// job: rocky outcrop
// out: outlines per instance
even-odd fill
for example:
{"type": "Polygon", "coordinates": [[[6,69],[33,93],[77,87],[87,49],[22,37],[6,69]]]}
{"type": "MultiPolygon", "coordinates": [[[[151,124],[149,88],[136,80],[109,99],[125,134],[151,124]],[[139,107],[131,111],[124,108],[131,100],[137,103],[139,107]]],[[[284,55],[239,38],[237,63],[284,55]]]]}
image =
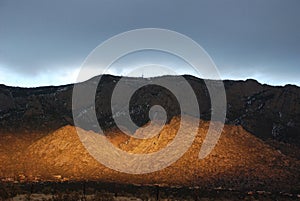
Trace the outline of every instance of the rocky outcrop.
{"type": "MultiPolygon", "coordinates": [[[[3,152],[8,152],[16,157],[7,160],[5,163],[0,162],[0,176],[3,177],[21,175],[27,180],[38,178],[42,180],[55,180],[64,178],[71,180],[93,180],[111,182],[141,184],[155,184],[171,186],[177,185],[192,186],[198,186],[211,188],[215,188],[219,187],[228,189],[249,190],[255,190],[260,189],[271,191],[282,191],[289,192],[299,189],[298,183],[300,174],[299,169],[300,164],[299,161],[285,155],[273,148],[244,130],[241,126],[226,125],[220,139],[210,155],[204,159],[199,160],[198,155],[210,122],[201,121],[197,120],[200,126],[194,141],[187,151],[181,158],[170,166],[159,171],[146,174],[136,175],[122,173],[108,168],[97,161],[89,154],[80,141],[74,126],[65,126],[50,134],[35,140],[30,143],[25,143],[21,146],[15,146],[22,141],[10,140],[5,143],[9,143],[9,147],[16,147],[14,151],[3,150],[3,152]],[[15,154],[20,152],[23,154],[15,154]]],[[[190,124],[190,122],[175,116],[157,135],[148,139],[144,140],[133,138],[120,138],[123,134],[116,130],[111,130],[106,134],[111,142],[118,148],[128,152],[139,154],[149,154],[160,150],[166,146],[173,140],[177,133],[181,120],[186,124],[190,124]]],[[[189,131],[185,130],[185,135],[189,135],[189,131]]],[[[94,134],[93,131],[88,131],[88,134],[94,134]]],[[[136,134],[143,131],[139,129],[136,134]]],[[[170,155],[166,157],[172,157],[172,153],[170,155]]],[[[15,139],[14,135],[10,138],[15,139]]]]}
{"type": "MultiPolygon", "coordinates": [[[[238,81],[232,81],[226,80],[224,83],[226,91],[227,101],[227,124],[240,125],[249,132],[262,139],[271,139],[294,144],[300,147],[300,88],[292,85],[287,85],[283,87],[279,87],[263,85],[254,80],[238,81]]],[[[68,124],[73,124],[72,107],[72,93],[73,85],[60,86],[56,87],[24,88],[17,88],[0,85],[0,128],[1,132],[11,132],[38,131],[49,132],[68,124]]],[[[176,99],[168,90],[154,85],[148,85],[138,90],[131,99],[130,104],[130,114],[134,122],[140,126],[145,125],[149,120],[148,112],[152,105],[162,105],[167,112],[169,121],[175,116],[180,114],[180,108],[176,99]]],[[[101,82],[98,86],[96,98],[96,108],[98,120],[102,128],[109,129],[114,127],[113,115],[122,118],[123,112],[121,107],[114,115],[111,110],[111,96],[115,85],[120,79],[120,77],[104,75],[101,82]]],[[[201,118],[205,120],[210,120],[210,98],[204,80],[189,76],[184,76],[194,90],[197,96],[201,113],[201,118]]],[[[125,78],[128,87],[134,86],[136,82],[149,82],[152,80],[140,78],[125,78]]],[[[178,83],[178,77],[174,76],[167,76],[153,79],[167,79],[171,82],[178,83]]],[[[80,84],[84,85],[94,85],[94,78],[86,82],[80,84]]],[[[83,107],[77,109],[83,112],[88,108],[83,107]]]]}

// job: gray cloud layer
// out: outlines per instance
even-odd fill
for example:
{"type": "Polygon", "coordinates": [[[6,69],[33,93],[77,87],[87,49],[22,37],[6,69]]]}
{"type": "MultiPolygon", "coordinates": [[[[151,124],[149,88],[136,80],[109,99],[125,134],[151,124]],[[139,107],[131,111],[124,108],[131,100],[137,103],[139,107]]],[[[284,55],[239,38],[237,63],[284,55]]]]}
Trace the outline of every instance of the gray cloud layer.
{"type": "Polygon", "coordinates": [[[67,1],[53,0],[49,1],[31,0],[26,1],[6,0],[0,0],[0,71],[1,81],[11,83],[7,75],[14,75],[19,78],[37,79],[37,77],[58,76],[56,72],[68,72],[78,68],[90,51],[105,40],[119,33],[133,29],[148,27],[154,27],[170,29],[185,34],[198,42],[212,56],[224,78],[242,79],[251,77],[273,84],[294,83],[300,85],[299,77],[300,71],[300,2],[296,0],[283,1],[277,0],[268,0],[264,1],[256,0],[248,1],[232,0],[218,1],[214,0],[200,1],[179,1],[169,0],[161,1],[157,0],[147,1],[136,0],[126,1],[113,1],[109,0],[93,1],[81,1],[77,0],[67,1]]]}

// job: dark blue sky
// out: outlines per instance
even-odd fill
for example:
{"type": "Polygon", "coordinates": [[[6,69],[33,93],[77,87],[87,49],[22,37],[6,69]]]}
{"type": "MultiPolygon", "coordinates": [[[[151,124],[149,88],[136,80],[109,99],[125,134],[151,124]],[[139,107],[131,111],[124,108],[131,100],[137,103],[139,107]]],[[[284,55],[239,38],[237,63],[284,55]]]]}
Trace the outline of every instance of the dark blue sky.
{"type": "MultiPolygon", "coordinates": [[[[150,0],[126,0],[122,1],[106,0],[91,1],[67,0],[52,0],[48,1],[34,0],[21,1],[11,0],[0,0],[0,83],[11,85],[27,86],[56,85],[74,82],[80,66],[86,57],[94,48],[107,39],[122,32],[140,28],[163,28],[173,30],[188,36],[197,42],[205,49],[215,62],[223,79],[240,79],[253,78],[265,83],[276,85],[283,85],[288,83],[300,85],[300,1],[296,0],[210,0],[204,1],[150,0]]],[[[184,66],[176,66],[181,72],[185,72],[184,66]]]]}

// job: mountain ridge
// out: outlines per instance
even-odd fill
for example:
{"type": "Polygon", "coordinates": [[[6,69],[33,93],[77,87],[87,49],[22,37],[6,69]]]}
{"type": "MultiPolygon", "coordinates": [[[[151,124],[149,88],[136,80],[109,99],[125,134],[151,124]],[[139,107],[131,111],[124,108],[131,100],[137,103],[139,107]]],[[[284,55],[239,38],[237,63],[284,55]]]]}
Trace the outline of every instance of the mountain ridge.
{"type": "MultiPolygon", "coordinates": [[[[263,85],[254,80],[250,79],[245,81],[235,81],[225,80],[224,83],[227,99],[227,109],[226,124],[241,125],[249,132],[262,139],[273,139],[280,142],[292,143],[300,147],[300,88],[296,86],[290,85],[276,87],[276,86],[263,85]]],[[[69,124],[73,125],[72,106],[72,91],[74,85],[70,85],[41,87],[35,88],[20,88],[0,86],[0,132],[23,132],[23,130],[32,131],[43,131],[48,132],[53,131],[62,126],[69,124]]],[[[156,87],[144,86],[131,100],[132,104],[131,109],[133,121],[140,127],[149,121],[148,114],[151,105],[158,104],[165,106],[168,113],[168,122],[174,116],[180,114],[180,109],[173,98],[166,98],[167,91],[156,87]],[[148,108],[145,103],[150,104],[148,108]]],[[[98,115],[98,120],[102,129],[108,129],[115,126],[111,109],[110,102],[111,95],[115,85],[121,78],[120,76],[103,75],[97,90],[96,99],[96,111],[98,115]]],[[[198,99],[202,119],[206,120],[210,120],[210,100],[207,89],[205,85],[205,80],[188,75],[183,76],[193,88],[198,99]]],[[[171,77],[173,82],[177,81],[177,76],[165,76],[156,78],[124,78],[130,83],[134,83],[136,80],[167,79],[171,77]]],[[[78,84],[91,84],[97,77],[78,84]]]]}

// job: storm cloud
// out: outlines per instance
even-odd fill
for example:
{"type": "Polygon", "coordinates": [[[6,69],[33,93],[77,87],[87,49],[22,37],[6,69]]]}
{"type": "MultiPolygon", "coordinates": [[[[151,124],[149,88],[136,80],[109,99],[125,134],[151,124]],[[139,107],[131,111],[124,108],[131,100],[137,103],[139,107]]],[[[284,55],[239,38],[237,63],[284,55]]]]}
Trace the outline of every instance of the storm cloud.
{"type": "MultiPolygon", "coordinates": [[[[133,0],[122,1],[106,0],[97,1],[61,0],[42,1],[36,0],[19,1],[15,0],[0,0],[0,83],[10,85],[27,86],[56,85],[74,82],[80,66],[88,54],[101,43],[111,37],[122,32],[145,27],[170,29],[186,35],[196,41],[205,49],[215,62],[223,79],[241,79],[252,78],[257,79],[261,82],[276,85],[283,85],[288,83],[300,85],[299,77],[300,73],[300,2],[296,0],[283,1],[277,0],[268,0],[264,1],[256,0],[249,1],[231,0],[219,1],[213,0],[201,1],[153,0],[149,1],[133,0]]],[[[186,66],[178,65],[174,68],[180,68],[180,72],[185,72],[186,66]]],[[[124,69],[112,71],[115,74],[122,74],[124,69]]]]}

